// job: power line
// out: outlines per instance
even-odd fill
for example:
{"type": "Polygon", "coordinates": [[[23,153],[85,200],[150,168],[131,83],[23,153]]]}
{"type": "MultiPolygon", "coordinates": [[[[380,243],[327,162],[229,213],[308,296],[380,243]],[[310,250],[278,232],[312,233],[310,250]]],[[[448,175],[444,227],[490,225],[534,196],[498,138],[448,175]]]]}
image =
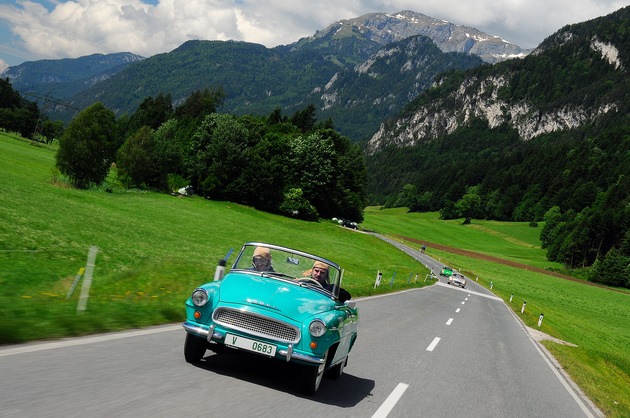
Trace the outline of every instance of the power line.
{"type": "Polygon", "coordinates": [[[45,108],[47,103],[52,103],[79,111],[82,110],[72,105],[57,99],[53,98],[50,94],[45,94],[47,95],[43,96],[39,94],[31,92],[22,92],[22,94],[38,98],[45,101],[42,107],[45,108]]]}

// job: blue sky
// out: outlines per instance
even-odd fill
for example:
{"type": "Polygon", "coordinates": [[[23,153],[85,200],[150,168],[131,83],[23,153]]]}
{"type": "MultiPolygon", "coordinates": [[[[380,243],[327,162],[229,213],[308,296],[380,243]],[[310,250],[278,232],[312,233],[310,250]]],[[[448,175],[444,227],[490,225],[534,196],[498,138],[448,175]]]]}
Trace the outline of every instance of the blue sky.
{"type": "Polygon", "coordinates": [[[409,10],[462,25],[471,26],[492,35],[496,35],[523,48],[534,48],[545,38],[567,24],[581,22],[605,15],[628,5],[628,0],[477,0],[473,1],[417,0],[364,1],[358,0],[85,0],[0,0],[0,73],[7,67],[33,60],[71,58],[98,53],[131,52],[147,57],[159,53],[171,51],[189,39],[224,40],[240,40],[259,43],[269,47],[292,43],[305,36],[309,36],[338,20],[352,18],[375,12],[395,13],[404,10],[409,10]]]}

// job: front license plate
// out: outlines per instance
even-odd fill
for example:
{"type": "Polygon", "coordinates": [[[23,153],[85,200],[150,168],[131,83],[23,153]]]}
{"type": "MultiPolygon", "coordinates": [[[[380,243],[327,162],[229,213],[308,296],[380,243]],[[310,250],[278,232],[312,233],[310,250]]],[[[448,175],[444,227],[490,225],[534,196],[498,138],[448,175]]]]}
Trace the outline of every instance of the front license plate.
{"type": "Polygon", "coordinates": [[[274,345],[261,342],[243,337],[231,334],[226,334],[225,339],[225,345],[231,346],[243,349],[249,351],[269,356],[275,356],[276,350],[276,346],[274,345]]]}

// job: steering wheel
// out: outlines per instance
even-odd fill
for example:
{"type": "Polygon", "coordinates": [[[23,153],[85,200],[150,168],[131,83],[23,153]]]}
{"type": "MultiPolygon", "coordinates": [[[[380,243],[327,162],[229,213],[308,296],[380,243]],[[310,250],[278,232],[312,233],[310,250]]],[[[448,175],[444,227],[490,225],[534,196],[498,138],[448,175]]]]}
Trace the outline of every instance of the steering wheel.
{"type": "Polygon", "coordinates": [[[321,288],[323,288],[323,285],[322,287],[321,283],[314,279],[308,277],[304,277],[302,278],[298,278],[297,281],[300,282],[315,284],[321,288]]]}

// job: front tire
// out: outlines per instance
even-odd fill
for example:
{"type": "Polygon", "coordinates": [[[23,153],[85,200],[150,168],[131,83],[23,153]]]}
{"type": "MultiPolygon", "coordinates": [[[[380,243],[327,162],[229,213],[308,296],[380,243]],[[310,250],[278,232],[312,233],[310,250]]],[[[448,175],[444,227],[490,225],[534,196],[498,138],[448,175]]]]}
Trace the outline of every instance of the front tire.
{"type": "Polygon", "coordinates": [[[189,363],[196,363],[200,361],[203,357],[206,351],[206,343],[205,339],[195,336],[189,333],[187,333],[185,341],[184,352],[185,360],[189,363]]]}
{"type": "Polygon", "coordinates": [[[327,371],[327,377],[328,377],[334,380],[338,379],[343,373],[344,368],[347,364],[348,358],[346,357],[343,361],[334,366],[327,371]]]}
{"type": "Polygon", "coordinates": [[[314,394],[318,389],[321,383],[326,365],[326,361],[328,356],[328,352],[326,352],[323,363],[317,366],[302,366],[301,387],[301,392],[306,395],[310,396],[314,394]]]}

